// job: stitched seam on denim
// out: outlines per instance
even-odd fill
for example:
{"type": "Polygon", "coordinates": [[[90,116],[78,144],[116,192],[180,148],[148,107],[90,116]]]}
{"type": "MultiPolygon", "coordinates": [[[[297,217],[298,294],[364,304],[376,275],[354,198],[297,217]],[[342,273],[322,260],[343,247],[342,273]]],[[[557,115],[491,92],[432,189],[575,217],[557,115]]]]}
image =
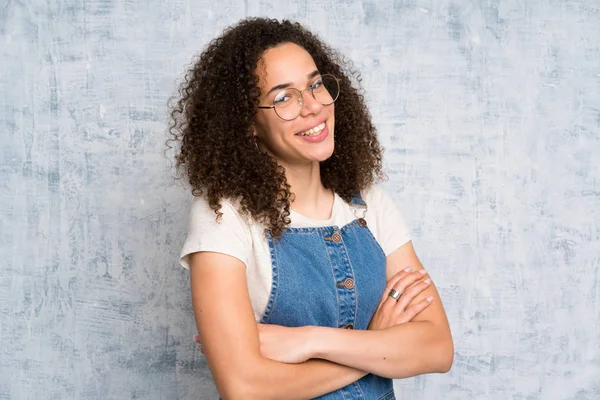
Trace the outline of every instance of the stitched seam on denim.
{"type": "Polygon", "coordinates": [[[361,386],[359,382],[360,381],[353,382],[355,383],[358,388],[360,392],[363,399],[365,399],[365,396],[361,386]]]}
{"type": "Polygon", "coordinates": [[[261,319],[261,323],[266,322],[270,315],[273,309],[275,300],[277,294],[278,288],[278,263],[274,244],[273,243],[272,237],[269,233],[268,238],[268,242],[270,250],[272,266],[272,282],[270,294],[268,303],[262,318],[261,319]]]}
{"type": "Polygon", "coordinates": [[[379,400],[390,400],[395,398],[394,390],[392,389],[391,391],[383,395],[379,400]]]}
{"type": "Polygon", "coordinates": [[[358,219],[356,219],[351,222],[345,225],[341,228],[340,227],[340,232],[342,232],[346,231],[350,229],[356,225],[358,225],[358,219]]]}
{"type": "Polygon", "coordinates": [[[383,255],[386,260],[387,258],[385,252],[375,237],[367,225],[366,227],[367,231],[369,234],[373,239],[377,246],[379,248],[383,255]]]}
{"type": "MultiPolygon", "coordinates": [[[[355,274],[349,254],[344,241],[342,239],[342,244],[343,244],[346,257],[346,259],[350,268],[352,275],[352,279],[356,280],[355,279],[355,274]]],[[[353,320],[353,324],[357,323],[356,322],[356,318],[358,313],[358,302],[359,294],[357,285],[354,286],[355,296],[355,307],[353,320]]]]}
{"type": "Polygon", "coordinates": [[[336,226],[338,225],[332,225],[328,226],[320,227],[315,227],[295,228],[293,227],[285,228],[285,231],[289,231],[293,233],[304,234],[308,234],[316,232],[326,231],[333,230],[338,227],[336,226]]]}
{"type": "Polygon", "coordinates": [[[344,391],[342,387],[340,390],[340,394],[341,393],[343,399],[345,400],[346,399],[345,394],[344,395],[345,389],[344,391]]]}
{"type": "MultiPolygon", "coordinates": [[[[334,265],[331,259],[328,246],[325,242],[324,239],[322,242],[325,248],[325,253],[327,254],[330,264],[334,284],[336,284],[336,278],[335,274],[334,265]]],[[[337,325],[339,328],[340,322],[340,302],[339,295],[337,287],[335,287],[336,298],[338,307],[338,318],[337,325]]]]}

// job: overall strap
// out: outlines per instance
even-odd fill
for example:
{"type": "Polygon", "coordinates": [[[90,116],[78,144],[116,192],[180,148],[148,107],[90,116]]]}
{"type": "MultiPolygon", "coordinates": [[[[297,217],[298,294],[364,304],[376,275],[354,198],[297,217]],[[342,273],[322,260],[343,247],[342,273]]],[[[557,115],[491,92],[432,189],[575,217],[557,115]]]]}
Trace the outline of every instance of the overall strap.
{"type": "Polygon", "coordinates": [[[352,206],[354,214],[355,214],[356,218],[362,220],[360,221],[364,221],[367,209],[367,205],[365,201],[363,199],[359,191],[357,193],[353,195],[350,205],[352,206]]]}
{"type": "Polygon", "coordinates": [[[354,194],[351,201],[351,205],[360,208],[367,208],[367,204],[366,203],[363,199],[359,191],[358,193],[354,194]]]}

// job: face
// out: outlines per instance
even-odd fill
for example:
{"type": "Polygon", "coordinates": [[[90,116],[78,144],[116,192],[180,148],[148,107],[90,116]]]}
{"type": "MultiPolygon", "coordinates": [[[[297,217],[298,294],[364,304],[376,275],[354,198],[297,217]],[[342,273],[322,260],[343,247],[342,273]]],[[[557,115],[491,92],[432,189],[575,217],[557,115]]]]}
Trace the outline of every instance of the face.
{"type": "MultiPolygon", "coordinates": [[[[304,108],[298,117],[289,121],[280,118],[273,109],[259,109],[256,118],[255,131],[260,147],[276,157],[280,164],[284,166],[300,166],[323,161],[330,157],[334,149],[334,104],[324,106],[311,95],[310,90],[304,90],[303,95],[304,108]]],[[[259,78],[259,85],[261,90],[260,105],[273,105],[275,100],[279,101],[278,94],[285,88],[294,88],[301,91],[306,88],[318,84],[320,74],[328,71],[318,71],[314,61],[309,53],[301,47],[292,43],[286,43],[277,47],[269,49],[264,54],[256,71],[259,78]]]]}

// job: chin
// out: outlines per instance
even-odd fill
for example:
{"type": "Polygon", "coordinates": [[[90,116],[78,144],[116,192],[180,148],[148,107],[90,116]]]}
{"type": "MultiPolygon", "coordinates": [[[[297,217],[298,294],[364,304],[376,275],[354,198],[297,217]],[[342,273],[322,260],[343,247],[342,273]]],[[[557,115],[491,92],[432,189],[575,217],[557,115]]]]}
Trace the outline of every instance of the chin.
{"type": "Polygon", "coordinates": [[[329,147],[323,149],[317,153],[312,155],[311,159],[314,161],[321,162],[325,161],[331,157],[333,153],[334,149],[333,146],[327,146],[329,147]]]}
{"type": "Polygon", "coordinates": [[[330,158],[333,154],[335,146],[333,131],[328,139],[323,143],[323,147],[322,151],[320,155],[320,162],[324,161],[330,158]]]}

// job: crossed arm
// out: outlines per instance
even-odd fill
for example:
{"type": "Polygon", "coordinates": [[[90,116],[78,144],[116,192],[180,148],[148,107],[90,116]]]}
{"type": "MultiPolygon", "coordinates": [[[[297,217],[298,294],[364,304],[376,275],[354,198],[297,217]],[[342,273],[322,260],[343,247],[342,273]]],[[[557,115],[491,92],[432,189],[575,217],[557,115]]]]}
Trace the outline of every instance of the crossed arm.
{"type": "MultiPolygon", "coordinates": [[[[370,373],[393,378],[401,378],[427,373],[449,371],[453,357],[453,345],[446,317],[438,294],[433,283],[412,301],[417,304],[427,297],[433,297],[431,304],[408,323],[377,330],[359,331],[320,327],[293,328],[303,329],[300,337],[304,337],[303,357],[306,361],[293,364],[275,361],[262,355],[259,332],[253,313],[246,284],[245,268],[242,262],[232,257],[217,253],[203,252],[191,255],[191,278],[193,306],[199,333],[207,360],[219,392],[224,399],[304,399],[316,397],[343,387],[370,373]]],[[[413,266],[415,270],[423,269],[410,241],[390,255],[387,260],[387,275],[389,279],[406,266],[413,266]]]]}

